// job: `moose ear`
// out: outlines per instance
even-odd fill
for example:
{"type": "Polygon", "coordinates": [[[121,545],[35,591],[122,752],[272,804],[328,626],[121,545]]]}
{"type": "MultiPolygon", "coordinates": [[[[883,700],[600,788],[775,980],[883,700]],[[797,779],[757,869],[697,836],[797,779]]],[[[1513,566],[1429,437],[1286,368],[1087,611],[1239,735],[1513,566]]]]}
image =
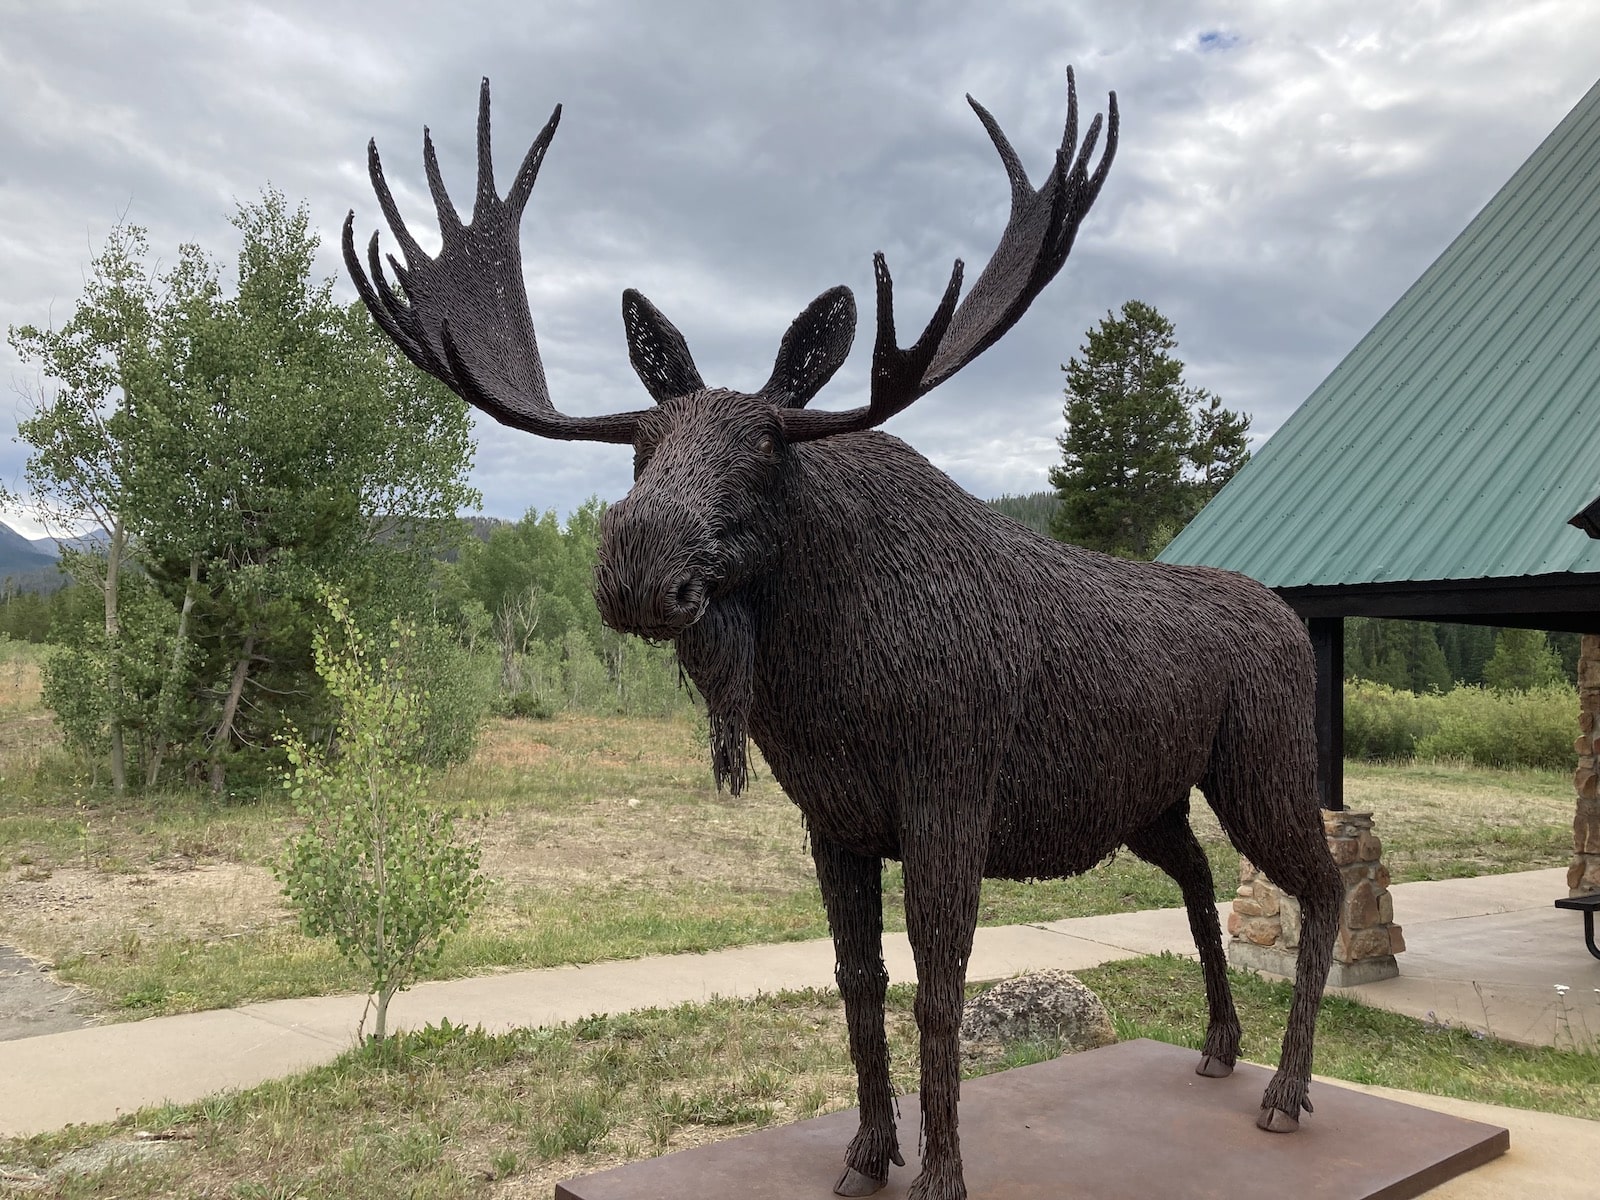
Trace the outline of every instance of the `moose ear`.
{"type": "Polygon", "coordinates": [[[829,381],[846,359],[854,337],[857,315],[853,295],[847,287],[839,286],[822,293],[797,317],[783,337],[771,375],[758,394],[779,407],[803,408],[829,381]]]}
{"type": "Polygon", "coordinates": [[[659,312],[652,303],[636,290],[628,289],[623,292],[623,315],[631,363],[648,392],[657,403],[702,390],[705,386],[679,330],[659,312]]]}

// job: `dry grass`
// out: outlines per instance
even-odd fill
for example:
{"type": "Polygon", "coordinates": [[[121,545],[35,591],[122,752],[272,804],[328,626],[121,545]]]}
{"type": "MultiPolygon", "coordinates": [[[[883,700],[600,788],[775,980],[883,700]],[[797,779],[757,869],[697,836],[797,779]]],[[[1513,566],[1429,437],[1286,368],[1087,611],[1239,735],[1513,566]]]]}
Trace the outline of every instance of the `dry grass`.
{"type": "Polygon", "coordinates": [[[1571,776],[1556,771],[1496,770],[1459,765],[1421,762],[1397,765],[1346,762],[1345,808],[1375,813],[1375,829],[1385,843],[1385,861],[1397,881],[1469,876],[1567,865],[1572,853],[1571,831],[1576,802],[1571,776]]]}
{"type": "MultiPolygon", "coordinates": [[[[701,727],[691,721],[563,716],[552,721],[493,721],[474,760],[438,779],[437,798],[462,810],[492,883],[485,905],[439,964],[443,976],[820,936],[827,932],[799,815],[763,768],[738,800],[714,791],[701,727]]],[[[116,1017],[155,1015],[279,997],[359,989],[363,982],[326,945],[303,938],[282,902],[270,866],[296,823],[280,798],[230,805],[190,792],[114,799],[71,772],[61,751],[33,742],[49,718],[26,705],[0,723],[0,780],[23,782],[0,793],[0,941],[56,963],[60,978],[91,990],[116,1017]]],[[[1346,770],[1349,806],[1374,810],[1397,881],[1564,864],[1570,849],[1571,782],[1559,776],[1420,764],[1394,768],[1351,763],[1346,770]]],[[[1178,890],[1159,873],[1124,853],[1085,877],[1037,884],[991,883],[984,890],[980,919],[989,925],[1177,905],[1178,890]]],[[[1197,803],[1194,823],[1212,859],[1220,897],[1232,893],[1237,860],[1207,807],[1197,803]]],[[[886,917],[899,925],[900,877],[894,864],[885,871],[886,917]]]]}

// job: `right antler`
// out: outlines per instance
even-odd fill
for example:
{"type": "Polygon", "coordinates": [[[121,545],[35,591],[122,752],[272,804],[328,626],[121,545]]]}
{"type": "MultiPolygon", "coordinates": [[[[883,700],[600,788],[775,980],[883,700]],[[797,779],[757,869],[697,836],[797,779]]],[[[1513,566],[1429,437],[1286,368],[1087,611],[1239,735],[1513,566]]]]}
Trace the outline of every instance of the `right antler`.
{"type": "Polygon", "coordinates": [[[876,427],[952,376],[1005,334],[1064,265],[1081,221],[1097,197],[1116,153],[1119,123],[1115,92],[1109,95],[1106,147],[1091,176],[1087,168],[1101,130],[1101,116],[1095,115],[1081,147],[1077,146],[1078,113],[1074,74],[1068,69],[1069,105],[1064,137],[1049,178],[1035,191],[1014,149],[989,112],[969,95],[968,99],[1002,158],[1012,189],[1011,213],[1001,241],[965,300],[957,306],[964,267],[958,259],[940,303],[920,338],[907,349],[897,347],[891,278],[883,254],[874,255],[877,308],[877,336],[874,350],[869,405],[849,411],[794,410],[782,413],[785,436],[789,441],[804,441],[876,427]]]}
{"type": "Polygon", "coordinates": [[[478,178],[471,223],[463,225],[445,190],[430,134],[424,130],[424,163],[444,242],[437,258],[426,255],[404,224],[383,173],[375,142],[368,142],[369,175],[384,215],[406,258],[405,266],[389,255],[400,293],[391,288],[381,266],[376,231],[368,246],[371,280],[363,270],[353,243],[353,210],[343,226],[343,256],[358,292],[380,327],[418,367],[442,381],[460,396],[504,424],[553,439],[632,443],[639,412],[573,418],[556,410],[551,403],[529,311],[521,264],[519,229],[521,216],[562,113],[559,105],[531,146],[505,199],[495,190],[490,144],[490,89],[486,78],[481,85],[477,132],[478,178]]]}

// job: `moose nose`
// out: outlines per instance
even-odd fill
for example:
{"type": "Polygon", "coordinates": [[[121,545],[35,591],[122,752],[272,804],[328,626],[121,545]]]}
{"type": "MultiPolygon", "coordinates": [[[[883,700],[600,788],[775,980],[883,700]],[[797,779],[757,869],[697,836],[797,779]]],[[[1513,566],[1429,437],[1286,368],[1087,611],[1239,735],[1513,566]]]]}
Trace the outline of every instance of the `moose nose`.
{"type": "Polygon", "coordinates": [[[706,591],[704,581],[698,577],[690,576],[682,579],[671,590],[671,598],[664,607],[669,617],[682,619],[684,625],[690,624],[702,614],[706,601],[706,591]]]}
{"type": "Polygon", "coordinates": [[[699,530],[689,514],[677,511],[657,512],[655,505],[636,505],[624,500],[608,510],[602,520],[600,553],[595,575],[595,595],[603,621],[613,629],[651,638],[672,639],[700,618],[708,605],[708,577],[694,550],[700,539],[685,535],[699,530]]]}
{"type": "Polygon", "coordinates": [[[699,619],[707,606],[707,589],[703,579],[695,575],[686,575],[657,586],[645,580],[627,580],[608,564],[603,562],[596,570],[596,597],[603,621],[615,630],[652,638],[672,638],[699,619]]]}

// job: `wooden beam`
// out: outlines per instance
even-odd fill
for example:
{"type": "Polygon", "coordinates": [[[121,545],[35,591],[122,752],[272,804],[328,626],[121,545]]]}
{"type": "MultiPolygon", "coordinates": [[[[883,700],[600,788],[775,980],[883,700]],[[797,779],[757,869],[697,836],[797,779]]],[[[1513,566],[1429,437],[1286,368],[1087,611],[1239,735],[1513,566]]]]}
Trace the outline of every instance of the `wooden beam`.
{"type": "Polygon", "coordinates": [[[1317,742],[1317,763],[1318,785],[1322,808],[1342,811],[1344,717],[1343,706],[1343,620],[1339,618],[1313,618],[1308,623],[1316,667],[1315,722],[1317,742]]]}
{"type": "Polygon", "coordinates": [[[1281,587],[1274,589],[1304,620],[1360,616],[1520,627],[1586,633],[1594,630],[1594,613],[1600,610],[1600,573],[1568,573],[1508,579],[1413,581],[1333,586],[1281,587]]]}

